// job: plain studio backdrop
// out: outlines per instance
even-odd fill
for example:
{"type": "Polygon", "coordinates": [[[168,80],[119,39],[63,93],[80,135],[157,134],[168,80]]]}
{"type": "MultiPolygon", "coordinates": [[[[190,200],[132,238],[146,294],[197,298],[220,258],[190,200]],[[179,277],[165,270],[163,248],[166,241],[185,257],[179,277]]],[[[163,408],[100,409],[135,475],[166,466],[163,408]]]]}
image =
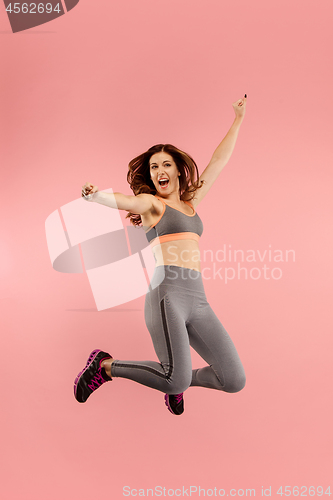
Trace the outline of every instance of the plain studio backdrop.
{"type": "MultiPolygon", "coordinates": [[[[332,177],[332,2],[325,0],[320,2],[189,0],[80,1],[71,11],[47,24],[13,34],[4,5],[0,5],[1,69],[1,275],[0,286],[1,308],[1,498],[8,500],[85,500],[99,498],[118,499],[136,495],[180,495],[205,496],[218,494],[246,496],[246,489],[253,489],[259,498],[263,486],[272,498],[283,498],[277,492],[318,496],[332,485],[332,177]],[[45,222],[51,213],[80,198],[82,185],[88,181],[100,187],[132,195],[126,180],[128,161],[157,143],[171,143],[193,156],[201,173],[234,120],[233,102],[248,93],[246,113],[233,156],[197,210],[205,226],[199,247],[206,255],[204,284],[208,301],[235,343],[248,377],[244,391],[234,394],[193,387],[185,393],[185,412],[180,418],[170,414],[164,405],[163,394],[125,379],[116,379],[97,390],[85,404],[77,404],[73,394],[73,381],[93,349],[105,349],[118,359],[157,359],[143,318],[144,296],[98,312],[86,274],[62,273],[53,270],[46,241],[45,222]],[[255,254],[255,259],[239,263],[249,271],[237,276],[238,259],[218,262],[223,249],[255,254]],[[226,266],[236,271],[235,279],[225,280],[226,266]]],[[[204,365],[193,350],[193,368],[204,365]]]]}

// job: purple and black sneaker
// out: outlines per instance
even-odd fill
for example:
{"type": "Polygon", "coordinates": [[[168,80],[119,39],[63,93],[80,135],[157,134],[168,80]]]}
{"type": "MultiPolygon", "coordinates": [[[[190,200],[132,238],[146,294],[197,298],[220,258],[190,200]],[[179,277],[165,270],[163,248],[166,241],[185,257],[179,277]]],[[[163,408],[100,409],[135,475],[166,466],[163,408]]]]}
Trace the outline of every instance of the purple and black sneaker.
{"type": "Polygon", "coordinates": [[[165,394],[165,403],[168,409],[172,414],[177,415],[181,415],[184,411],[184,404],[183,393],[175,395],[173,395],[165,394]]]}
{"type": "Polygon", "coordinates": [[[113,379],[107,375],[105,369],[101,367],[102,361],[113,357],[109,354],[100,350],[95,350],[91,352],[85,367],[77,376],[74,383],[74,395],[77,401],[81,403],[84,403],[92,393],[104,383],[113,379]]]}

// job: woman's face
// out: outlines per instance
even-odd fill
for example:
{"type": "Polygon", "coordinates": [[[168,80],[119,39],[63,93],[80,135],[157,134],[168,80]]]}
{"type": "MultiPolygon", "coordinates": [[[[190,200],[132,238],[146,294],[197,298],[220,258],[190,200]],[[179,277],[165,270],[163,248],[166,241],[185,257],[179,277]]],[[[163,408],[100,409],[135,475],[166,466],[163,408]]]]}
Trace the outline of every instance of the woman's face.
{"type": "Polygon", "coordinates": [[[149,161],[150,169],[150,176],[153,182],[158,194],[169,194],[172,192],[179,192],[179,179],[180,173],[171,155],[162,151],[151,156],[149,161]],[[162,181],[164,178],[164,182],[162,181]]]}

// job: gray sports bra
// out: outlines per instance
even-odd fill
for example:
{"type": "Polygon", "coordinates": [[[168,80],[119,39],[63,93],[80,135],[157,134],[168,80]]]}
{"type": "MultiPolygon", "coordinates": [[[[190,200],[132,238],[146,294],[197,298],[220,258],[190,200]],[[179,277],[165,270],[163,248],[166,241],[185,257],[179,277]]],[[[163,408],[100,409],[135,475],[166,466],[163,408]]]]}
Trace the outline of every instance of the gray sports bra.
{"type": "Polygon", "coordinates": [[[154,196],[163,202],[164,207],[161,215],[159,219],[146,233],[147,238],[152,247],[163,242],[185,239],[192,239],[198,241],[203,231],[203,224],[200,218],[194,209],[190,202],[184,201],[193,209],[193,214],[189,215],[185,214],[178,209],[173,208],[165,203],[164,199],[158,196],[154,196]]]}

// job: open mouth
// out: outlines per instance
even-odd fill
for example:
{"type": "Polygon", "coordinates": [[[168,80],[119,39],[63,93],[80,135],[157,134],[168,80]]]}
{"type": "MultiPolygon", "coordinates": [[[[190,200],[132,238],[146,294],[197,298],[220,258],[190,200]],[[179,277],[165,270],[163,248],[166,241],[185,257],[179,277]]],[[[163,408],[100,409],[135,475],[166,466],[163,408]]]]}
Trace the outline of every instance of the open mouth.
{"type": "Polygon", "coordinates": [[[159,181],[159,185],[164,188],[166,188],[168,186],[169,182],[170,181],[166,179],[162,179],[159,181]]]}

